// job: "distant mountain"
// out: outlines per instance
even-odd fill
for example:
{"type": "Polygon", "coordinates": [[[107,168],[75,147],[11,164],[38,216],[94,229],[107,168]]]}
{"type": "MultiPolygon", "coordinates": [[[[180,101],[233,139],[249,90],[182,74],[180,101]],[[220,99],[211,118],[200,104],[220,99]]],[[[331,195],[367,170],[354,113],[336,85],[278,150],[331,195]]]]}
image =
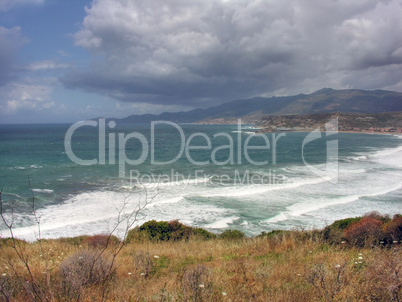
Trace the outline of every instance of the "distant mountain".
{"type": "Polygon", "coordinates": [[[277,97],[263,98],[265,97],[257,97],[249,99],[233,101],[205,109],[196,109],[185,112],[170,113],[166,112],[159,115],[148,114],[142,115],[132,115],[125,118],[113,120],[125,123],[147,123],[158,120],[170,121],[180,123],[235,123],[239,117],[244,122],[255,122],[260,120],[263,116],[270,115],[276,116],[298,114],[327,113],[335,112],[356,113],[378,113],[385,112],[402,111],[402,93],[380,90],[369,91],[352,89],[342,90],[336,90],[328,88],[324,88],[311,94],[301,94],[293,96],[277,97]]]}

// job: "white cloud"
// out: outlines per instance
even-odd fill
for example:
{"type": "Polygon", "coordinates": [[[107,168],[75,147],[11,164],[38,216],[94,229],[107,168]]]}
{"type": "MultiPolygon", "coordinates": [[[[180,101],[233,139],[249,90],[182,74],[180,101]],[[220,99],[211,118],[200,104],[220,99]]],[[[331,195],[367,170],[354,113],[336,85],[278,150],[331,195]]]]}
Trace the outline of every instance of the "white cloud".
{"type": "Polygon", "coordinates": [[[60,69],[69,68],[72,66],[71,65],[63,63],[61,63],[49,60],[44,60],[42,61],[38,61],[31,63],[28,67],[29,70],[35,71],[39,70],[43,70],[60,69]]]}
{"type": "Polygon", "coordinates": [[[7,11],[15,7],[17,7],[29,5],[42,5],[44,2],[44,0],[0,0],[0,11],[7,11]]]}
{"type": "Polygon", "coordinates": [[[49,86],[39,84],[29,83],[24,84],[20,83],[11,83],[4,87],[1,92],[2,106],[2,114],[14,114],[20,111],[30,111],[34,114],[35,111],[40,111],[44,110],[49,109],[55,106],[55,103],[50,99],[52,91],[52,88],[49,86]]]}
{"type": "Polygon", "coordinates": [[[366,89],[388,87],[393,84],[385,72],[392,65],[401,65],[400,55],[402,28],[401,18],[402,8],[398,0],[341,0],[337,1],[321,0],[285,0],[279,1],[241,0],[223,1],[201,0],[188,1],[184,0],[166,1],[156,0],[138,1],[116,0],[96,0],[86,9],[87,15],[83,21],[81,30],[75,34],[75,44],[89,50],[94,58],[89,70],[76,70],[62,79],[65,86],[103,94],[121,101],[196,106],[209,105],[232,99],[272,93],[277,90],[286,93],[310,92],[323,87],[343,88],[350,87],[366,89]],[[373,82],[372,71],[385,76],[380,81],[373,82]]]}

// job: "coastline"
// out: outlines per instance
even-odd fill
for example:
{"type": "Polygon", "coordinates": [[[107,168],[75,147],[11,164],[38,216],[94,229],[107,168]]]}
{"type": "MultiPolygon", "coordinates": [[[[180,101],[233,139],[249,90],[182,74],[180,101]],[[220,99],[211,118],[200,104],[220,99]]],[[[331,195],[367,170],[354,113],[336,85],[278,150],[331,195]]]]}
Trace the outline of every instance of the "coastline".
{"type": "MultiPolygon", "coordinates": [[[[339,130],[335,132],[341,133],[345,133],[364,134],[369,134],[388,135],[393,135],[402,136],[402,128],[401,131],[397,132],[393,131],[368,131],[348,130],[339,130]]],[[[311,132],[315,130],[316,129],[298,129],[294,130],[276,131],[267,131],[263,129],[259,130],[254,133],[283,133],[302,132],[311,132]]],[[[322,132],[327,132],[325,131],[319,131],[322,132]]]]}

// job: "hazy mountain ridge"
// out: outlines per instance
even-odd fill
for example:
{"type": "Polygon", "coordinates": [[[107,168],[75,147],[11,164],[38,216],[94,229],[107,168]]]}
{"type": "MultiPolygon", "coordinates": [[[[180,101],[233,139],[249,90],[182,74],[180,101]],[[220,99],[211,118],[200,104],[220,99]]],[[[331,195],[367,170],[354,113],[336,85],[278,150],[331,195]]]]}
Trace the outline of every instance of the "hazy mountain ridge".
{"type": "Polygon", "coordinates": [[[385,112],[402,111],[402,93],[380,90],[369,91],[353,89],[341,90],[336,90],[328,88],[324,88],[311,94],[301,94],[293,96],[275,97],[266,98],[264,97],[257,97],[244,100],[236,100],[213,107],[205,109],[196,109],[185,112],[179,112],[171,113],[167,112],[157,115],[150,114],[138,115],[133,115],[120,119],[112,119],[119,122],[128,123],[147,123],[158,120],[163,120],[181,123],[235,123],[239,117],[244,122],[258,122],[263,116],[270,115],[280,116],[281,115],[290,115],[320,113],[342,112],[351,113],[378,113],[385,112]]]}

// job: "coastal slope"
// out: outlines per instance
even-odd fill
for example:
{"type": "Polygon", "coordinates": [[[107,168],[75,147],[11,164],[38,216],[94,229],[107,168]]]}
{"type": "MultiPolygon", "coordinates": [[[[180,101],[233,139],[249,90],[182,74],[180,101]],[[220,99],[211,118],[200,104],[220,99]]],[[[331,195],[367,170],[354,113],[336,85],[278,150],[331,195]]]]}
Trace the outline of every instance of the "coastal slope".
{"type": "Polygon", "coordinates": [[[298,115],[272,116],[266,116],[262,117],[258,124],[262,129],[263,132],[290,131],[310,131],[319,128],[323,130],[324,124],[331,120],[337,119],[338,123],[338,130],[341,131],[372,132],[381,132],[402,133],[402,112],[388,112],[386,113],[369,114],[361,113],[325,113],[298,115]]]}
{"type": "Polygon", "coordinates": [[[293,96],[287,96],[257,97],[241,100],[236,100],[205,109],[196,109],[185,112],[167,112],[156,115],[152,114],[138,115],[133,115],[120,119],[110,119],[120,123],[148,123],[159,120],[170,121],[178,123],[224,124],[236,123],[240,117],[244,123],[254,123],[260,120],[263,116],[270,115],[278,116],[285,115],[344,112],[351,113],[377,113],[402,111],[402,93],[380,90],[367,91],[354,89],[336,90],[328,88],[324,88],[311,94],[300,94],[293,96]]]}

